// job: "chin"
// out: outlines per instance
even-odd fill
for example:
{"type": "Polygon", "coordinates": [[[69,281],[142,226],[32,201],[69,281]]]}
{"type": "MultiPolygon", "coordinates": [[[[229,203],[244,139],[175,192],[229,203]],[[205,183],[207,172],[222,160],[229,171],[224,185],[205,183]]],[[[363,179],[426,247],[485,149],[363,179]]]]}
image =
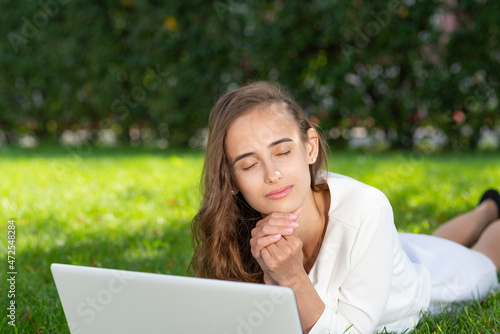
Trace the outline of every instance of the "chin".
{"type": "Polygon", "coordinates": [[[284,201],[281,203],[276,203],[272,205],[266,207],[265,210],[267,212],[260,212],[263,214],[267,215],[271,213],[272,212],[292,212],[297,209],[300,205],[299,204],[295,204],[290,201],[284,201]]]}
{"type": "Polygon", "coordinates": [[[279,200],[271,200],[265,199],[264,201],[257,203],[248,203],[252,208],[260,213],[265,216],[273,212],[292,212],[302,205],[304,200],[302,198],[302,201],[299,199],[291,197],[287,197],[279,200]]]}

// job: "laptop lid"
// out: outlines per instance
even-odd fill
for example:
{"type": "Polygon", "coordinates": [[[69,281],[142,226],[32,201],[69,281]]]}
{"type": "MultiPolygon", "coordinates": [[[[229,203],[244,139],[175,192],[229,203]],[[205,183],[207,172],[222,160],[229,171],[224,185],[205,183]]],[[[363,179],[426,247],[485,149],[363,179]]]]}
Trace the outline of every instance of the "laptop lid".
{"type": "Polygon", "coordinates": [[[147,273],[79,266],[53,263],[51,269],[71,334],[103,334],[118,333],[122,334],[153,333],[173,334],[188,333],[221,334],[272,334],[279,333],[302,334],[299,316],[293,291],[286,287],[198,278],[147,273]]]}

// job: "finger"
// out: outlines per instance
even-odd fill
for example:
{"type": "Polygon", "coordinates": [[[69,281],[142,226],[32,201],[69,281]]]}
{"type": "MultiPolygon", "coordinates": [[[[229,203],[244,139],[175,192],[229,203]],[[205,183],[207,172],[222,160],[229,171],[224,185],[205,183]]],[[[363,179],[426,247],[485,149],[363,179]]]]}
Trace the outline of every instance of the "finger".
{"type": "Polygon", "coordinates": [[[289,224],[289,225],[282,226],[270,225],[265,225],[260,228],[256,228],[251,231],[252,237],[262,237],[270,235],[280,234],[285,235],[289,235],[293,233],[294,228],[289,224]]]}
{"type": "MultiPolygon", "coordinates": [[[[268,267],[267,266],[266,262],[267,264],[270,261],[272,256],[271,255],[268,248],[263,248],[265,249],[262,249],[259,255],[260,257],[263,261],[264,266],[268,267]]],[[[264,270],[268,269],[263,268],[262,267],[262,266],[261,264],[261,268],[264,270]]]]}
{"type": "MultiPolygon", "coordinates": [[[[267,267],[267,263],[270,263],[272,259],[272,256],[268,248],[264,248],[261,252],[260,255],[263,261],[265,266],[267,267]]],[[[264,268],[263,269],[264,271],[264,268]]]]}
{"type": "Polygon", "coordinates": [[[298,215],[292,212],[283,212],[273,211],[275,212],[271,212],[266,218],[281,218],[290,219],[294,219],[298,217],[298,215]]]}
{"type": "Polygon", "coordinates": [[[262,230],[264,235],[280,233],[290,234],[282,231],[284,229],[274,229],[270,228],[271,226],[281,228],[290,228],[294,229],[299,226],[297,222],[293,220],[289,219],[278,218],[274,218],[262,223],[256,225],[256,227],[252,229],[251,234],[252,237],[257,236],[262,230]]]}
{"type": "Polygon", "coordinates": [[[302,206],[301,206],[295,210],[290,214],[292,215],[296,215],[294,216],[299,217],[302,211],[302,206]]]}
{"type": "Polygon", "coordinates": [[[303,244],[302,240],[295,234],[290,234],[292,235],[282,236],[275,244],[278,250],[283,251],[293,251],[291,252],[302,250],[303,244]]]}
{"type": "Polygon", "coordinates": [[[253,255],[257,258],[261,256],[261,251],[265,248],[269,247],[270,246],[281,239],[283,235],[279,234],[274,234],[276,235],[272,235],[259,238],[252,238],[251,241],[251,250],[253,255]]]}
{"type": "Polygon", "coordinates": [[[294,220],[299,216],[292,213],[280,212],[272,212],[263,219],[257,222],[256,226],[259,226],[263,224],[267,221],[269,220],[280,219],[294,220]]]}
{"type": "Polygon", "coordinates": [[[261,250],[261,257],[263,261],[265,266],[270,270],[275,271],[284,265],[286,265],[287,261],[291,259],[295,254],[293,250],[286,242],[283,237],[279,241],[261,250]]]}

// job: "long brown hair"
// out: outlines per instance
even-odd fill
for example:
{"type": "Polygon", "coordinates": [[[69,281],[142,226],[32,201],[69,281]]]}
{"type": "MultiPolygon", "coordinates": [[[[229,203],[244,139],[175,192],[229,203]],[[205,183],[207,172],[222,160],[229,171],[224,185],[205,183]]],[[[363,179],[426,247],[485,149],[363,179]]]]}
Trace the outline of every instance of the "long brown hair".
{"type": "MultiPolygon", "coordinates": [[[[248,205],[241,193],[231,196],[231,191],[234,187],[228,160],[225,151],[225,140],[227,131],[233,122],[239,117],[257,108],[277,103],[286,105],[286,110],[293,116],[303,137],[303,143],[307,141],[307,130],[313,127],[296,101],[276,84],[267,82],[255,82],[225,94],[216,103],[211,111],[209,119],[209,134],[202,177],[203,197],[200,210],[192,221],[193,240],[195,251],[190,265],[196,276],[201,277],[250,282],[263,282],[263,272],[251,253],[250,246],[251,231],[262,215],[248,205]]],[[[316,162],[309,166],[311,178],[311,190],[318,191],[324,187],[316,184],[315,180],[318,173],[323,166],[327,169],[327,157],[324,141],[319,137],[319,152],[316,162]]]]}

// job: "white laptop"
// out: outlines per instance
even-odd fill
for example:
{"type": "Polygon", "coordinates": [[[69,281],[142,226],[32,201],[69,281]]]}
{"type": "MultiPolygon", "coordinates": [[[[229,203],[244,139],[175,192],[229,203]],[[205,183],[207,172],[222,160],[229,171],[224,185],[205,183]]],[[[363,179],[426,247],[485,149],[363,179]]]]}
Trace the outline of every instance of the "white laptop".
{"type": "Polygon", "coordinates": [[[51,269],[67,321],[72,334],[151,334],[155,333],[172,334],[260,334],[298,334],[302,333],[299,316],[293,291],[286,287],[198,278],[136,272],[60,264],[52,264],[51,269]]]}

